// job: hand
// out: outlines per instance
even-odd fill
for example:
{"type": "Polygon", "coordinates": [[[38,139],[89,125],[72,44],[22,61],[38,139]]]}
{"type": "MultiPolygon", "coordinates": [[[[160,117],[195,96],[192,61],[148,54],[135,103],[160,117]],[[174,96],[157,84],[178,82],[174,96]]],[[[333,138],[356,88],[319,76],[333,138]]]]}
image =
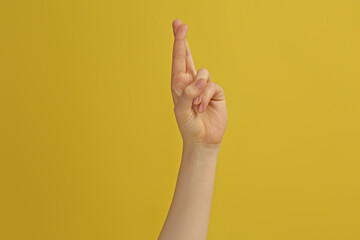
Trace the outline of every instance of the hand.
{"type": "Polygon", "coordinates": [[[217,84],[211,81],[210,75],[207,69],[201,68],[196,72],[194,64],[188,43],[186,37],[188,26],[184,24],[178,19],[172,22],[174,35],[173,56],[171,83],[171,87],[174,104],[174,111],[177,123],[183,139],[184,144],[193,145],[198,144],[202,146],[219,148],[227,125],[227,113],[225,97],[223,89],[217,84]]]}

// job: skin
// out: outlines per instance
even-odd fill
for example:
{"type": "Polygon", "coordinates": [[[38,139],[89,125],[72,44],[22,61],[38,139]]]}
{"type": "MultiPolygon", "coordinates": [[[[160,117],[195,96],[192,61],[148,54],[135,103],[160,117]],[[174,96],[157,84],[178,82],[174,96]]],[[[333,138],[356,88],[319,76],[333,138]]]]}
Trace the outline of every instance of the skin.
{"type": "Polygon", "coordinates": [[[196,72],[189,45],[186,38],[188,28],[187,24],[183,24],[180,19],[176,19],[172,22],[174,38],[172,67],[171,84],[171,89],[174,105],[174,111],[176,119],[183,141],[183,148],[180,168],[173,198],[167,217],[158,239],[161,240],[176,240],[180,239],[193,240],[200,240],[206,239],[208,228],[215,177],[216,166],[221,143],[227,124],[227,111],[224,91],[220,86],[212,81],[208,70],[202,67],[196,72]]]}

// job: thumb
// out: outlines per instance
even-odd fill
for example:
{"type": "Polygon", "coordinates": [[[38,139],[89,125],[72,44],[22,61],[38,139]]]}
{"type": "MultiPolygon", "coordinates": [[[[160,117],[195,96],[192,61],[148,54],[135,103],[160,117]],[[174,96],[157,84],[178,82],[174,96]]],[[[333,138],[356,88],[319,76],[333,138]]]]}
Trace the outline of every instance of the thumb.
{"type": "Polygon", "coordinates": [[[207,81],[203,78],[199,78],[194,82],[190,84],[185,88],[180,97],[175,107],[176,113],[177,115],[182,116],[187,115],[192,110],[193,100],[201,94],[206,88],[207,81]]]}

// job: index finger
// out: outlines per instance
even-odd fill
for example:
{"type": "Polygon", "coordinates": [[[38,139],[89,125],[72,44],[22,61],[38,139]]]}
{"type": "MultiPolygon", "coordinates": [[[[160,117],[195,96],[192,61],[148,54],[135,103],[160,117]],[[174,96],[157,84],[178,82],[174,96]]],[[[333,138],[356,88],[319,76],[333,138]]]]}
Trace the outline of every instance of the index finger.
{"type": "Polygon", "coordinates": [[[181,73],[185,73],[186,71],[186,44],[185,39],[186,41],[187,28],[188,28],[187,24],[181,24],[183,25],[179,26],[175,34],[174,44],[173,45],[173,54],[172,71],[172,75],[175,75],[181,73]]]}

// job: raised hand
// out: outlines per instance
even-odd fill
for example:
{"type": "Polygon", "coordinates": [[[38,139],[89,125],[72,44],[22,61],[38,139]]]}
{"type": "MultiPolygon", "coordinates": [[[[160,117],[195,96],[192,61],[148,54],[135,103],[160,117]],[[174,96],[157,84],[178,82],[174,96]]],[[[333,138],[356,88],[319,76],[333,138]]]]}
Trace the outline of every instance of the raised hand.
{"type": "Polygon", "coordinates": [[[208,69],[202,68],[196,71],[189,46],[186,37],[188,28],[187,24],[183,24],[178,18],[172,22],[174,35],[173,56],[172,66],[171,85],[172,95],[174,103],[174,111],[179,129],[183,139],[184,144],[189,145],[198,144],[202,146],[219,148],[227,125],[227,113],[225,97],[223,89],[217,84],[212,82],[208,69]]]}

